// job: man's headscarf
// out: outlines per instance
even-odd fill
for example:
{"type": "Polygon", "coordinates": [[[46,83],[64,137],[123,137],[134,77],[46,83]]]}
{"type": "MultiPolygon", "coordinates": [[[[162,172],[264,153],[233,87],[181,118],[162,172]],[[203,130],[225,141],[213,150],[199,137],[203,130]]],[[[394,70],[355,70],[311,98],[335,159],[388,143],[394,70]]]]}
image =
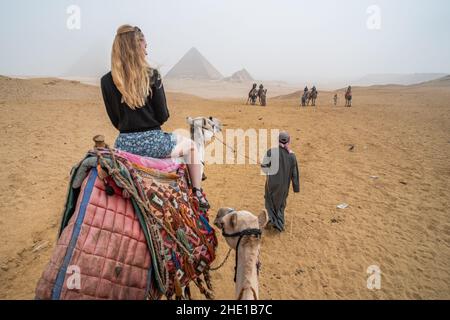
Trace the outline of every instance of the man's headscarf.
{"type": "Polygon", "coordinates": [[[284,131],[283,131],[279,133],[279,146],[282,148],[286,150],[290,153],[292,153],[292,151],[290,148],[290,136],[288,132],[284,131]]]}

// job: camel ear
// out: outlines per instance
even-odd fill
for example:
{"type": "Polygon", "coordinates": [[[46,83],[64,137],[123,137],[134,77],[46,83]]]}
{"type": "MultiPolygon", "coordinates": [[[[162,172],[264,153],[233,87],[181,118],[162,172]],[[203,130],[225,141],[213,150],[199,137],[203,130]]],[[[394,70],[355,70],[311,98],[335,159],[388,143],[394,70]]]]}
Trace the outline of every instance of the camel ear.
{"type": "Polygon", "coordinates": [[[221,132],[222,128],[222,124],[220,120],[216,119],[216,128],[218,132],[221,132]]]}
{"type": "Polygon", "coordinates": [[[186,120],[186,122],[190,125],[194,124],[193,123],[193,119],[191,117],[187,117],[186,120]]]}
{"type": "Polygon", "coordinates": [[[266,210],[264,209],[263,209],[258,217],[258,220],[260,229],[262,229],[267,225],[268,221],[268,214],[266,210]]]}
{"type": "Polygon", "coordinates": [[[214,223],[217,227],[221,228],[222,226],[222,220],[225,215],[230,212],[231,209],[229,208],[220,208],[217,213],[214,223]]]}

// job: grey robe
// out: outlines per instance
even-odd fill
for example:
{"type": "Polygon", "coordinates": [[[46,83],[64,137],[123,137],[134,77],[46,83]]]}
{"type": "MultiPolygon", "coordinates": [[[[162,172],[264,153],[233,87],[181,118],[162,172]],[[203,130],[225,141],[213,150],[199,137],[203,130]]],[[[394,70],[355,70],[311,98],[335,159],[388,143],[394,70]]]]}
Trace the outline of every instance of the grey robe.
{"type": "Polygon", "coordinates": [[[271,224],[280,231],[284,231],[284,212],[286,205],[286,200],[288,196],[291,180],[293,185],[293,191],[296,193],[300,192],[299,177],[299,171],[296,157],[294,153],[290,153],[283,148],[280,147],[268,150],[261,166],[263,171],[267,176],[265,187],[265,206],[269,216],[269,223],[271,224]]]}

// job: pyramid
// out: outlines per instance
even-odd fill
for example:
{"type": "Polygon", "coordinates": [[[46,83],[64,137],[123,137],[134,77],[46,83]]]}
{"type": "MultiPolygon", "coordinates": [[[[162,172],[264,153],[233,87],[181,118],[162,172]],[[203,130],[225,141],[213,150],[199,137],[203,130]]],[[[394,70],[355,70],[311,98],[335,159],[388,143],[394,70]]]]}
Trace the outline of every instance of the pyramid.
{"type": "Polygon", "coordinates": [[[166,74],[165,78],[170,79],[185,79],[208,80],[218,80],[223,78],[219,71],[210,63],[207,60],[196,48],[191,48],[171,70],[166,74]]]}
{"type": "Polygon", "coordinates": [[[224,79],[225,81],[238,82],[249,82],[254,81],[253,77],[250,75],[248,71],[245,68],[232,74],[231,76],[224,79]]]}

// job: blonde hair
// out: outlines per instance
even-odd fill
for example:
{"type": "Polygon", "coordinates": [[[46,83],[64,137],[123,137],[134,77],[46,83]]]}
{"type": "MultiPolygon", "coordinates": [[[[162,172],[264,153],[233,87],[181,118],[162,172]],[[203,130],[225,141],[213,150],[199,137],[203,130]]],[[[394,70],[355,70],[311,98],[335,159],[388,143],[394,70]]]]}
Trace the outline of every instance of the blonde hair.
{"type": "Polygon", "coordinates": [[[149,95],[151,96],[152,92],[150,86],[150,78],[153,72],[146,60],[145,54],[141,47],[140,41],[144,40],[144,35],[138,27],[134,27],[130,25],[123,25],[118,28],[113,44],[111,58],[111,70],[113,81],[119,91],[122,95],[122,102],[126,103],[133,110],[144,106],[149,95]]]}

